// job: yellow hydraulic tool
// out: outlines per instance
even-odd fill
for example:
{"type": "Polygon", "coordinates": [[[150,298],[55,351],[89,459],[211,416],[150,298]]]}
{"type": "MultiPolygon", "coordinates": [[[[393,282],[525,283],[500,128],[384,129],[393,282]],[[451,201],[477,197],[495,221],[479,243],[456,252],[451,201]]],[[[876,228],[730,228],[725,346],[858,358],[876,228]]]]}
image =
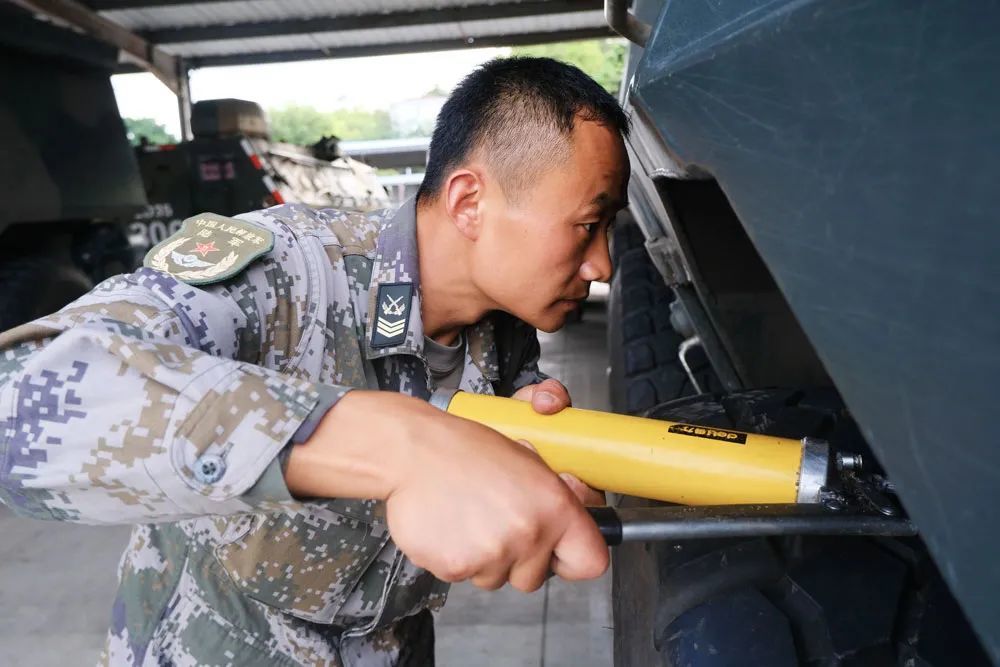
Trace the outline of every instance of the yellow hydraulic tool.
{"type": "Polygon", "coordinates": [[[528,402],[462,392],[438,391],[431,402],[454,415],[480,422],[511,438],[529,441],[553,471],[573,474],[592,487],[623,494],[688,505],[726,505],[816,503],[827,480],[829,454],[826,442],[810,439],[798,440],[572,408],[547,416],[536,413],[528,402]]]}

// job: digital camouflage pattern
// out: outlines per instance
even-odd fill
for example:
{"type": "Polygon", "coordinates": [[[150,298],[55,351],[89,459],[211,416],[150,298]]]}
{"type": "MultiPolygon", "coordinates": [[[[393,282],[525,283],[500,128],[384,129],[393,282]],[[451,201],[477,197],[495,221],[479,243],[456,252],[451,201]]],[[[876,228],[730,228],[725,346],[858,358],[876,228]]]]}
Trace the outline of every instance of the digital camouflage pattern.
{"type": "MultiPolygon", "coordinates": [[[[390,541],[382,502],[345,499],[302,501],[291,498],[283,479],[279,455],[288,443],[305,437],[325,411],[351,388],[375,388],[428,398],[435,386],[424,360],[414,203],[410,201],[397,212],[351,213],[287,205],[238,216],[242,222],[273,234],[274,249],[228,280],[198,287],[148,267],[106,281],[59,312],[0,335],[0,498],[22,516],[87,523],[137,523],[123,557],[104,661],[116,665],[420,665],[433,663],[432,610],[443,604],[448,586],[411,564],[390,541]],[[401,343],[372,350],[370,323],[379,284],[414,283],[411,311],[401,343]]],[[[546,377],[537,371],[538,345],[534,329],[508,315],[494,314],[466,330],[467,349],[461,389],[503,395],[546,377]]]]}

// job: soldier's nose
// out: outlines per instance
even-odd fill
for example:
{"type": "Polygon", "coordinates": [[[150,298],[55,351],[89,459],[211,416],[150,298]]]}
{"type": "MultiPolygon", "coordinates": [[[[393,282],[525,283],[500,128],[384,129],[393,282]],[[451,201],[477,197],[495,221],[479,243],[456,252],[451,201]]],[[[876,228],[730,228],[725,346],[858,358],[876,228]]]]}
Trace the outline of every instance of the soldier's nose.
{"type": "Polygon", "coordinates": [[[581,279],[587,282],[598,281],[602,281],[606,280],[600,268],[595,264],[589,261],[585,261],[580,268],[579,275],[581,279]]]}
{"type": "Polygon", "coordinates": [[[580,278],[587,281],[609,282],[612,271],[608,242],[605,235],[597,235],[589,246],[579,271],[580,278]]]}

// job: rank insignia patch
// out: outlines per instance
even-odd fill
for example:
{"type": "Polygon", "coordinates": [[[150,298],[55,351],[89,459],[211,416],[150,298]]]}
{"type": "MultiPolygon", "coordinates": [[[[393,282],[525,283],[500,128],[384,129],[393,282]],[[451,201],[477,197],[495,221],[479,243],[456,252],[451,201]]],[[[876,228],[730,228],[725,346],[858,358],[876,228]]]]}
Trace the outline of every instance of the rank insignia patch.
{"type": "Polygon", "coordinates": [[[271,251],[275,242],[272,232],[247,222],[210,213],[203,213],[187,219],[176,233],[155,246],[145,255],[143,266],[166,272],[191,285],[204,285],[223,281],[237,274],[257,258],[271,251]]]}
{"type": "Polygon", "coordinates": [[[413,291],[413,283],[389,283],[379,285],[376,303],[376,312],[373,317],[374,325],[372,331],[371,348],[381,348],[395,346],[404,342],[409,321],[413,291]]]}

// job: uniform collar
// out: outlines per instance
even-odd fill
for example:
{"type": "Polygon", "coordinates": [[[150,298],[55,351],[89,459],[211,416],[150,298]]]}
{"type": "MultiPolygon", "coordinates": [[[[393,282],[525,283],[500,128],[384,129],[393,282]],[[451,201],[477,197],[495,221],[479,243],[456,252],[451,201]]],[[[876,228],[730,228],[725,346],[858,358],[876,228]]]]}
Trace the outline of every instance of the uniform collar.
{"type": "MultiPolygon", "coordinates": [[[[417,238],[416,198],[409,198],[384,224],[378,237],[369,290],[368,312],[365,322],[365,342],[367,358],[373,359],[400,354],[412,354],[424,360],[424,333],[421,314],[421,295],[417,238]],[[400,344],[389,347],[372,348],[372,331],[379,305],[377,301],[381,285],[400,284],[413,284],[413,294],[405,336],[400,344]]],[[[466,329],[467,350],[466,357],[467,363],[472,363],[489,381],[497,381],[499,377],[494,327],[491,316],[487,316],[466,329]]]]}
{"type": "Polygon", "coordinates": [[[495,337],[495,331],[492,317],[488,315],[472,326],[468,328],[466,333],[467,339],[466,360],[467,366],[470,362],[487,380],[493,382],[499,381],[500,377],[495,337]]]}
{"type": "Polygon", "coordinates": [[[421,299],[418,252],[417,252],[415,199],[411,197],[383,225],[378,237],[369,290],[368,312],[365,324],[366,356],[371,359],[400,354],[412,354],[424,359],[424,338],[420,307],[421,299]],[[379,308],[378,297],[381,286],[390,284],[411,284],[413,291],[410,303],[405,336],[400,344],[389,347],[372,348],[372,334],[379,308]]]}

